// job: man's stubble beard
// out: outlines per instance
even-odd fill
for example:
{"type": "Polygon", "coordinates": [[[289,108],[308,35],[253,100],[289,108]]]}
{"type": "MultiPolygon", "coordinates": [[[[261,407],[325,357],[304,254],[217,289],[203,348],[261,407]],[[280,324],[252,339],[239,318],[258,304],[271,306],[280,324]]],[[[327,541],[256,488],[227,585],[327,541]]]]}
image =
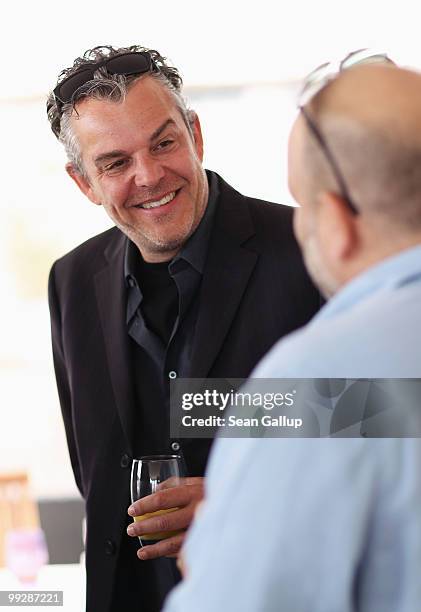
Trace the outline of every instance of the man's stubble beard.
{"type": "MultiPolygon", "coordinates": [[[[109,215],[112,220],[115,224],[138,248],[142,255],[146,253],[161,255],[167,253],[172,257],[179,251],[194,233],[198,227],[206,211],[209,195],[208,183],[205,171],[201,166],[202,176],[202,183],[199,197],[202,201],[201,206],[201,211],[198,219],[193,218],[191,225],[187,232],[184,232],[168,241],[160,240],[158,236],[146,234],[139,229],[130,224],[124,224],[109,215]]],[[[155,189],[149,192],[148,197],[159,191],[156,187],[155,189]]],[[[166,222],[166,220],[156,219],[157,224],[166,222]]],[[[137,198],[132,197],[131,200],[136,202],[137,198]]],[[[168,183],[164,189],[170,189],[168,183]]],[[[160,184],[160,190],[164,187],[160,184]]],[[[142,195],[145,197],[145,191],[142,195]]]]}
{"type": "MultiPolygon", "coordinates": [[[[116,225],[138,248],[142,255],[146,253],[161,255],[167,253],[173,257],[175,253],[180,251],[185,244],[194,233],[198,227],[206,211],[206,203],[198,220],[193,219],[191,226],[187,232],[183,232],[169,240],[160,240],[158,236],[152,235],[148,235],[128,224],[123,224],[113,219],[116,225]]],[[[157,226],[162,220],[156,220],[157,226]]]]}
{"type": "Polygon", "coordinates": [[[170,240],[159,240],[159,238],[146,235],[135,228],[118,223],[117,227],[137,246],[141,253],[147,252],[159,254],[170,253],[180,250],[197,228],[193,226],[186,235],[175,236],[170,240]]]}

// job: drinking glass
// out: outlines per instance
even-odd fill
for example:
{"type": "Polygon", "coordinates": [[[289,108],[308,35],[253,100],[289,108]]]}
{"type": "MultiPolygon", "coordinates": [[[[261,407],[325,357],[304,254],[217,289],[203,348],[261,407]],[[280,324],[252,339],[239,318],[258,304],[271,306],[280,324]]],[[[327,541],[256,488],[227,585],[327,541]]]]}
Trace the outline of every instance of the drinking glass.
{"type": "MultiPolygon", "coordinates": [[[[145,456],[138,459],[134,459],[132,463],[131,480],[131,499],[132,503],[157,491],[171,487],[177,486],[181,484],[181,478],[185,476],[185,472],[182,459],[179,455],[156,455],[154,456],[145,456]]],[[[139,539],[141,546],[155,543],[160,540],[171,537],[181,532],[182,530],[166,531],[158,532],[142,535],[139,539]]],[[[134,521],[141,521],[153,516],[157,516],[178,510],[178,506],[174,508],[162,509],[139,516],[134,517],[134,521]]]]}
{"type": "Polygon", "coordinates": [[[29,588],[35,586],[39,571],[48,561],[48,551],[44,532],[39,528],[23,528],[8,530],[5,535],[5,561],[6,565],[18,579],[20,583],[24,584],[29,588]]]}

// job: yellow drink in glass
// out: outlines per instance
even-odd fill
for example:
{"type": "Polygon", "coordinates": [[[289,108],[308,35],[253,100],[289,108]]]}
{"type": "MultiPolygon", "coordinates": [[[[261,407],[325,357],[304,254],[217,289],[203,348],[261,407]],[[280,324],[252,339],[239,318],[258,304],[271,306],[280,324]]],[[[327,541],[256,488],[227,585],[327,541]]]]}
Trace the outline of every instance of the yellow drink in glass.
{"type": "MultiPolygon", "coordinates": [[[[182,532],[182,530],[176,530],[174,531],[164,531],[151,533],[147,534],[143,534],[140,536],[141,540],[160,540],[172,537],[182,532]]],[[[134,517],[134,522],[139,522],[154,516],[158,516],[172,512],[173,512],[179,509],[178,507],[160,510],[159,510],[142,515],[134,517]]]]}

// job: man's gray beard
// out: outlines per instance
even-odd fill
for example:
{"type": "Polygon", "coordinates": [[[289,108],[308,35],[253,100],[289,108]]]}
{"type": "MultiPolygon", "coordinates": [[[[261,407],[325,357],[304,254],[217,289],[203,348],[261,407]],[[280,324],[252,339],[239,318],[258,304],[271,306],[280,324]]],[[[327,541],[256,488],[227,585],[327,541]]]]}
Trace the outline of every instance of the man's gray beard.
{"type": "Polygon", "coordinates": [[[115,225],[136,245],[142,254],[144,249],[146,249],[150,252],[159,254],[178,252],[184,245],[195,231],[197,226],[191,229],[187,236],[180,237],[168,242],[159,242],[155,240],[152,240],[140,234],[131,228],[118,224],[115,225]]]}

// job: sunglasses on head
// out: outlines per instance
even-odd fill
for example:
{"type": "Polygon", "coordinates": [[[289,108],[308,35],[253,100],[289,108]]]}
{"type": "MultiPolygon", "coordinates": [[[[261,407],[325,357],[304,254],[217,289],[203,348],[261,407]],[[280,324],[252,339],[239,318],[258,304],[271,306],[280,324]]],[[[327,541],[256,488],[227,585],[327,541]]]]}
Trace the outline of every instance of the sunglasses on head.
{"type": "Polygon", "coordinates": [[[109,74],[125,75],[126,76],[151,72],[157,68],[149,53],[145,52],[129,52],[110,57],[82,67],[59,83],[54,90],[53,93],[59,114],[61,113],[64,105],[73,101],[75,93],[88,82],[94,79],[94,72],[104,66],[109,74]]]}
{"type": "Polygon", "coordinates": [[[354,214],[358,214],[359,211],[351,196],[342,172],[328,144],[316,122],[307,109],[306,106],[327,84],[338,76],[343,71],[357,65],[379,63],[396,65],[385,53],[376,53],[368,49],[362,49],[350,53],[340,62],[331,62],[323,64],[311,72],[305,80],[298,98],[298,107],[305,120],[308,127],[321,149],[332,170],[340,189],[342,196],[349,208],[354,214]]]}

